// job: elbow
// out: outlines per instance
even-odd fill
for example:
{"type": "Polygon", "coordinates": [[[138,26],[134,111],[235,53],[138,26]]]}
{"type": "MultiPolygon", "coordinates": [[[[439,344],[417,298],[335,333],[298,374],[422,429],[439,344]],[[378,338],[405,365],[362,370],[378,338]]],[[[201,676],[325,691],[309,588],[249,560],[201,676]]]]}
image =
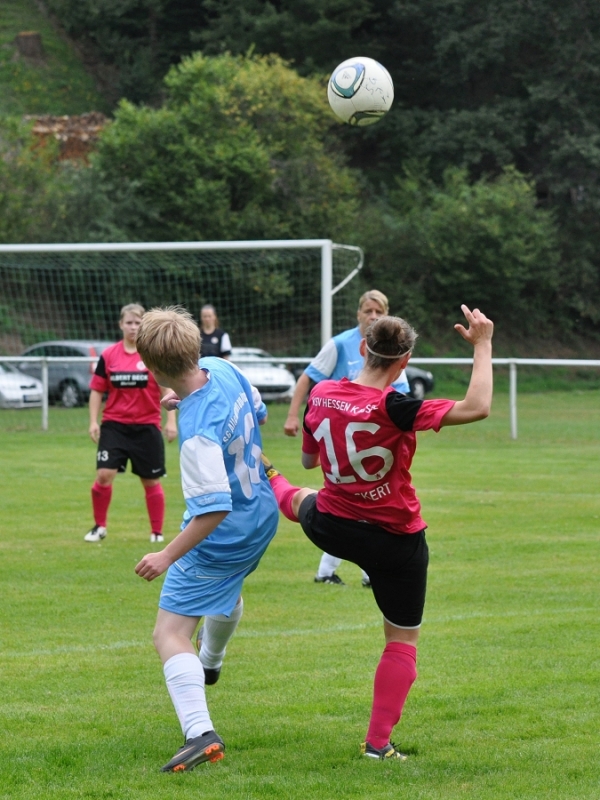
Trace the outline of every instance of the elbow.
{"type": "Polygon", "coordinates": [[[320,460],[319,455],[308,454],[303,452],[301,458],[302,466],[306,469],[311,469],[315,468],[320,465],[320,460]]]}
{"type": "Polygon", "coordinates": [[[491,402],[482,405],[479,409],[474,418],[474,421],[480,421],[488,418],[491,412],[491,402]]]}

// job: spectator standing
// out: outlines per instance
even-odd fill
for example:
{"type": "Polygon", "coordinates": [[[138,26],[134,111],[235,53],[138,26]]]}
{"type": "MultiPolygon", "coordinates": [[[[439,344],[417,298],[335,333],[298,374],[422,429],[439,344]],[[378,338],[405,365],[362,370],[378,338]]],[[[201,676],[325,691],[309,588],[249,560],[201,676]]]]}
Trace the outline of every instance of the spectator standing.
{"type": "Polygon", "coordinates": [[[219,321],[214,306],[207,304],[202,306],[200,315],[201,331],[201,354],[203,357],[208,356],[217,356],[229,360],[231,353],[231,344],[229,334],[219,327],[219,321]]]}
{"type": "MultiPolygon", "coordinates": [[[[119,326],[123,334],[122,340],[104,350],[100,357],[90,385],[89,412],[90,418],[89,435],[97,446],[97,465],[96,478],[91,490],[94,525],[83,539],[88,542],[99,542],[107,536],[107,519],[112,493],[114,479],[119,472],[125,472],[129,460],[133,471],[139,477],[144,489],[146,505],[150,523],[150,542],[162,542],[166,498],[159,478],[165,475],[165,453],[161,427],[161,390],[138,354],[136,340],[144,309],[141,305],[133,303],[124,306],[121,310],[119,326]],[[98,420],[105,393],[107,398],[100,426],[98,420]]],[[[177,437],[176,414],[169,410],[164,432],[169,442],[177,437]]]]}

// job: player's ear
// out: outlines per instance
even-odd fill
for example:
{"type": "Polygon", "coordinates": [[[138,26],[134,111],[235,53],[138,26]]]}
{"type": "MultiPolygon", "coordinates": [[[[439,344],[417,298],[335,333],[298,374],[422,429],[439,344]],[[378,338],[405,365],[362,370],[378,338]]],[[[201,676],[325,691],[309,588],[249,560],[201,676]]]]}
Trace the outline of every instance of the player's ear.
{"type": "Polygon", "coordinates": [[[367,351],[366,346],[366,339],[362,338],[359,344],[359,349],[360,355],[364,358],[366,358],[367,351]]]}

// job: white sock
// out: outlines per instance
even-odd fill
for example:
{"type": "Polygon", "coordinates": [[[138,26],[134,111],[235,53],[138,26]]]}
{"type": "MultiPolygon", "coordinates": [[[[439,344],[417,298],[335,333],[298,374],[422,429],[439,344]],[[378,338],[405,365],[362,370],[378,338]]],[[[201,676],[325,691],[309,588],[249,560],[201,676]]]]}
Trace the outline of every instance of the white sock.
{"type": "Polygon", "coordinates": [[[323,553],[320,562],[317,574],[318,577],[322,578],[331,576],[334,573],[343,560],[330,555],[326,553],[323,553]]]}
{"type": "Polygon", "coordinates": [[[217,669],[221,667],[228,642],[234,633],[243,614],[243,600],[241,596],[229,617],[223,614],[206,616],[203,621],[202,643],[199,655],[200,660],[203,666],[208,669],[217,669]]]}
{"type": "Polygon", "coordinates": [[[370,579],[367,573],[363,570],[361,570],[362,574],[362,579],[368,581],[370,581],[370,579]]]}
{"type": "Polygon", "coordinates": [[[181,653],[172,657],[165,663],[163,668],[167,687],[177,715],[186,741],[190,738],[194,738],[214,729],[207,707],[204,684],[204,672],[202,666],[195,655],[190,653],[181,653]]]}

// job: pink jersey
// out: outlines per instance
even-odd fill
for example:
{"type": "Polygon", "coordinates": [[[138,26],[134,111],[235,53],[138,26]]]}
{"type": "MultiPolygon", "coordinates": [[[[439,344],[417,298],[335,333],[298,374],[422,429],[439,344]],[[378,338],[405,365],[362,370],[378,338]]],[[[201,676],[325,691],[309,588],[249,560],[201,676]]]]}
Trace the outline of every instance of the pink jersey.
{"type": "Polygon", "coordinates": [[[416,447],[416,431],[432,429],[439,432],[442,419],[455,403],[449,400],[416,400],[389,387],[383,391],[351,382],[344,378],[340,381],[321,381],[311,391],[304,419],[302,451],[308,454],[320,453],[320,460],[325,479],[324,488],[319,491],[317,501],[318,510],[338,517],[368,522],[396,533],[415,533],[425,528],[426,524],[420,516],[420,504],[411,482],[410,468],[416,447]]]}
{"type": "Polygon", "coordinates": [[[160,428],[161,424],[160,389],[153,376],[145,366],[138,353],[126,353],[122,340],[104,350],[100,358],[95,372],[90,383],[90,388],[99,392],[108,393],[106,404],[101,421],[111,421],[126,424],[152,424],[160,428]]]}

